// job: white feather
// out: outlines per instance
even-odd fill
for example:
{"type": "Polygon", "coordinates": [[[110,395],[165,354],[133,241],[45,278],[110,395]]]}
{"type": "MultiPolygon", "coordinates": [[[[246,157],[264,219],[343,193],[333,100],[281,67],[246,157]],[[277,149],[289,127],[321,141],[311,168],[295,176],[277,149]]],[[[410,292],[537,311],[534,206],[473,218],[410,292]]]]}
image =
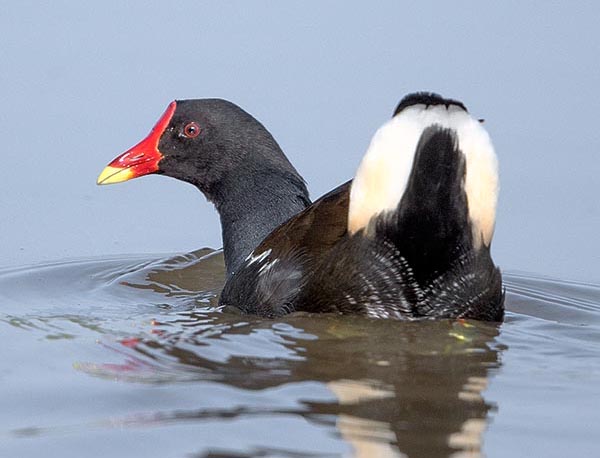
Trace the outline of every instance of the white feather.
{"type": "Polygon", "coordinates": [[[246,261],[246,265],[249,266],[256,262],[260,263],[267,258],[270,254],[272,250],[270,249],[269,249],[257,255],[254,254],[254,251],[249,254],[245,260],[246,261]]]}
{"type": "Polygon", "coordinates": [[[462,109],[454,105],[448,107],[441,105],[427,106],[418,103],[405,109],[381,127],[375,134],[367,151],[360,164],[352,185],[350,199],[348,229],[352,233],[366,227],[371,219],[382,212],[396,209],[405,191],[412,168],[417,145],[424,130],[429,126],[436,125],[454,130],[458,140],[458,146],[466,158],[465,192],[466,192],[475,243],[483,242],[488,246],[493,235],[498,189],[498,168],[496,155],[488,134],[481,124],[462,109]]]}

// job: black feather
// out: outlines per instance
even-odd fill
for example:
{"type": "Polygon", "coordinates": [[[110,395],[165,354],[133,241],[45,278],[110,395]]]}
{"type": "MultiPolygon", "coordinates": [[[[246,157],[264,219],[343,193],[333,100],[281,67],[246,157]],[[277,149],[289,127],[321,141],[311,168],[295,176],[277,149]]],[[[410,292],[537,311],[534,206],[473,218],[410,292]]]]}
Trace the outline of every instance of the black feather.
{"type": "Polygon", "coordinates": [[[419,92],[415,93],[412,93],[404,97],[397,106],[393,114],[394,117],[404,109],[414,105],[421,104],[428,106],[443,105],[447,107],[447,108],[452,105],[462,108],[464,111],[468,111],[464,104],[462,102],[452,99],[448,99],[444,98],[438,94],[430,92],[419,92]]]}

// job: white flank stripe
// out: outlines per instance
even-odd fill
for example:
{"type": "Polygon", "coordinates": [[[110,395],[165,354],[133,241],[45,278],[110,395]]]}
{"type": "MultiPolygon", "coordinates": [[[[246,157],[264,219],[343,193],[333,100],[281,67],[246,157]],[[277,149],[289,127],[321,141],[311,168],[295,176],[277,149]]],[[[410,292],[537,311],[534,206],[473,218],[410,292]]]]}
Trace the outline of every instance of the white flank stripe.
{"type": "Polygon", "coordinates": [[[269,249],[257,255],[254,255],[254,252],[251,252],[246,259],[246,265],[250,265],[256,262],[261,262],[271,254],[269,253],[273,250],[269,249]]]}

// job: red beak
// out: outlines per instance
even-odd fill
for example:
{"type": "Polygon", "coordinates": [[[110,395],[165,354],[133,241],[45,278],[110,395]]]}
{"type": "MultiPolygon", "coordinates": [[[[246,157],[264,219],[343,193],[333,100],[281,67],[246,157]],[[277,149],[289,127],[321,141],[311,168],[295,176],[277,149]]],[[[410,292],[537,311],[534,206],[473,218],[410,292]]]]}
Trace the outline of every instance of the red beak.
{"type": "Polygon", "coordinates": [[[121,182],[145,175],[157,172],[159,168],[158,164],[163,157],[158,148],[159,141],[162,135],[169,124],[176,109],[176,102],[172,101],[169,105],[164,113],[146,138],[136,145],[116,158],[102,171],[97,180],[97,185],[103,185],[121,182]]]}

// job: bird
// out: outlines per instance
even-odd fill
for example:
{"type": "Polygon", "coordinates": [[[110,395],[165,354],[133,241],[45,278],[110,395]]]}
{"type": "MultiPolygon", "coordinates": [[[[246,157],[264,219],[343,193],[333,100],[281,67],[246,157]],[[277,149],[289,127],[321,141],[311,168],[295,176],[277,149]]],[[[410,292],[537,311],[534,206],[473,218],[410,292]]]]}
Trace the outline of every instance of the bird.
{"type": "Polygon", "coordinates": [[[393,116],[376,131],[354,177],[311,204],[303,181],[263,126],[231,102],[195,100],[173,102],[147,138],[111,162],[98,178],[98,184],[114,183],[151,173],[161,173],[193,184],[214,202],[222,221],[227,278],[218,303],[270,319],[296,312],[352,314],[381,319],[409,320],[432,319],[470,319],[501,322],[504,315],[504,295],[501,272],[490,255],[499,187],[497,158],[490,137],[480,121],[472,117],[463,103],[428,91],[406,95],[395,108],[393,116]],[[276,186],[277,198],[268,198],[271,182],[276,186]],[[265,214],[279,217],[264,221],[265,214]],[[240,119],[246,128],[240,132],[240,119]]]}

